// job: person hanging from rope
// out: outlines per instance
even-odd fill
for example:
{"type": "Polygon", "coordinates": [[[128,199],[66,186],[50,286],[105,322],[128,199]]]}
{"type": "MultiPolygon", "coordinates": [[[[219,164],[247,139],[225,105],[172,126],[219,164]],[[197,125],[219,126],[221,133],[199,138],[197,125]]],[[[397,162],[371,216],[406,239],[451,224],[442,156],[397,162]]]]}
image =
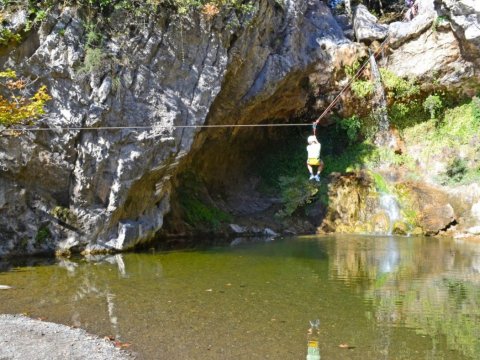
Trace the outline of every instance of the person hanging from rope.
{"type": "Polygon", "coordinates": [[[310,135],[307,140],[308,144],[306,149],[308,154],[307,161],[307,167],[310,174],[309,180],[316,180],[318,183],[320,180],[320,174],[323,169],[323,162],[320,158],[321,145],[318,141],[315,135],[310,135]],[[314,174],[314,166],[317,170],[316,174],[314,174]]]}

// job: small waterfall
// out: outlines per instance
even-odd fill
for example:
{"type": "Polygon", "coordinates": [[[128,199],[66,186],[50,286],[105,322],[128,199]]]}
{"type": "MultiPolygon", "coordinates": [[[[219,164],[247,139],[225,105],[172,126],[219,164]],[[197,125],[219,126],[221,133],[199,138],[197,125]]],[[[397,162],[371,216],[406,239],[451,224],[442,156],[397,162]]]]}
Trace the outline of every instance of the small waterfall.
{"type": "Polygon", "coordinates": [[[380,208],[384,211],[387,216],[388,214],[389,222],[389,227],[387,233],[389,235],[391,235],[393,230],[393,226],[396,221],[401,219],[400,207],[397,200],[395,196],[390,194],[384,193],[380,197],[379,202],[380,208]]]}
{"type": "Polygon", "coordinates": [[[375,139],[375,144],[379,146],[391,146],[391,137],[389,131],[389,127],[390,127],[387,110],[387,104],[385,95],[385,91],[383,85],[381,76],[375,57],[372,52],[370,55],[370,64],[374,85],[373,110],[373,118],[377,121],[378,125],[378,132],[375,139]]]}

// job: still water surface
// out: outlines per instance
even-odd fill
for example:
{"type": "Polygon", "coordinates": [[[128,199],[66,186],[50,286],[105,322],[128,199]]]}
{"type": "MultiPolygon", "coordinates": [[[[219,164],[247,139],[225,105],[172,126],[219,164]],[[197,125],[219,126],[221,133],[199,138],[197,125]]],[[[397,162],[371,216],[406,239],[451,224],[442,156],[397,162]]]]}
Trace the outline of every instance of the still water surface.
{"type": "Polygon", "coordinates": [[[0,262],[0,284],[14,286],[13,290],[0,290],[0,313],[24,313],[52,321],[80,327],[101,336],[114,336],[120,341],[132,343],[131,350],[137,353],[139,359],[266,359],[293,360],[306,358],[309,320],[320,319],[320,350],[322,359],[409,359],[478,359],[480,352],[480,244],[464,243],[446,239],[387,237],[338,236],[334,237],[305,237],[196,250],[117,255],[65,260],[27,260],[21,263],[0,262]]]}

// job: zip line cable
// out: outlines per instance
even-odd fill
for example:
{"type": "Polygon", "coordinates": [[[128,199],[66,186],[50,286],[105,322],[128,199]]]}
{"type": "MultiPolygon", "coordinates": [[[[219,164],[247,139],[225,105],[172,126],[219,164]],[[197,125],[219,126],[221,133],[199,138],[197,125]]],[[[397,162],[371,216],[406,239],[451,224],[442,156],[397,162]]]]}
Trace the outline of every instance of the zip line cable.
{"type": "MultiPolygon", "coordinates": [[[[313,122],[313,132],[316,136],[316,127],[322,118],[326,116],[328,113],[335,105],[342,95],[352,84],[360,75],[368,64],[371,59],[367,59],[355,74],[349,81],[347,84],[327,107],[317,119],[317,120],[313,122]]],[[[390,38],[390,35],[388,35],[378,48],[373,55],[375,59],[384,48],[390,38]]]]}
{"type": "Polygon", "coordinates": [[[141,126],[115,126],[93,127],[59,127],[41,128],[37,127],[29,128],[10,128],[0,129],[0,132],[19,131],[52,131],[65,130],[69,131],[82,130],[114,130],[137,129],[157,129],[159,130],[171,128],[224,128],[247,127],[270,127],[274,126],[277,127],[300,126],[312,126],[308,123],[278,123],[276,124],[228,124],[206,125],[163,125],[141,126]]]}
{"type": "MultiPolygon", "coordinates": [[[[136,129],[140,130],[155,129],[161,130],[165,129],[176,128],[236,128],[259,127],[287,127],[312,126],[312,123],[274,123],[272,124],[229,124],[207,125],[161,125],[139,126],[113,126],[91,127],[48,127],[44,128],[38,127],[26,128],[28,127],[18,128],[6,128],[0,129],[0,134],[4,133],[13,132],[42,131],[69,131],[90,130],[94,131],[105,130],[117,130],[136,129]]],[[[368,58],[341,91],[313,123],[313,131],[315,135],[317,125],[329,112],[336,104],[342,95],[360,75],[368,64],[369,60],[368,58]]],[[[375,59],[378,56],[385,46],[391,35],[388,35],[373,55],[375,59]]]]}

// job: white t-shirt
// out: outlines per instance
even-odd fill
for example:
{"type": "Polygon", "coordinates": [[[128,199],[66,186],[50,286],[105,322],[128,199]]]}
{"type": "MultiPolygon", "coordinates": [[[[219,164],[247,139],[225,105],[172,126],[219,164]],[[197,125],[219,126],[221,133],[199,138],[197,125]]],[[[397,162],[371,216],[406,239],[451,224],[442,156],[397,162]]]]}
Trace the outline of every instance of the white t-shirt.
{"type": "Polygon", "coordinates": [[[307,146],[308,158],[313,158],[317,159],[320,158],[321,144],[319,143],[312,143],[314,144],[310,144],[307,146]]]}

